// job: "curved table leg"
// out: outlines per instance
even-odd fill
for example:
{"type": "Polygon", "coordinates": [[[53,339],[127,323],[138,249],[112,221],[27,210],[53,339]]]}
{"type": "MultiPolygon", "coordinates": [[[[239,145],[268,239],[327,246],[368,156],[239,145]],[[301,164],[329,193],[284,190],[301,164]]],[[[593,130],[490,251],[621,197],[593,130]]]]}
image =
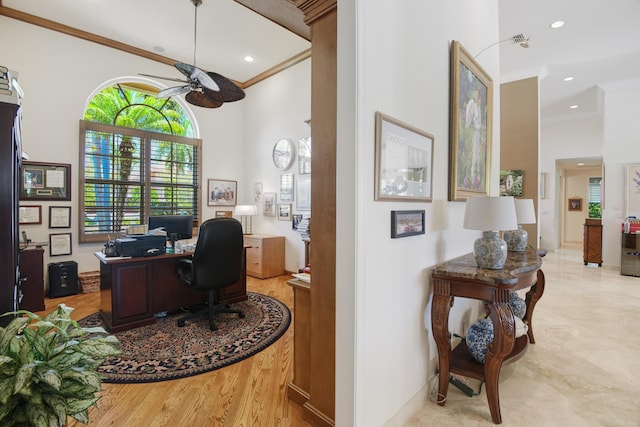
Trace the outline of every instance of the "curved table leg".
{"type": "Polygon", "coordinates": [[[530,343],[534,344],[535,342],[532,325],[532,319],[533,313],[535,306],[540,299],[544,292],[545,286],[545,277],[542,269],[539,269],[537,273],[537,281],[530,289],[526,294],[526,313],[523,320],[525,320],[528,325],[528,329],[527,333],[528,337],[530,343]]]}
{"type": "Polygon", "coordinates": [[[439,363],[439,377],[437,403],[441,406],[445,404],[448,390],[450,371],[450,357],[451,351],[450,334],[448,330],[448,321],[450,309],[454,298],[446,293],[439,293],[440,288],[448,284],[437,280],[435,282],[431,316],[432,320],[432,333],[437,347],[439,363]]]}
{"type": "Polygon", "coordinates": [[[494,337],[492,343],[489,344],[486,358],[484,366],[484,373],[486,385],[486,394],[492,419],[494,423],[499,424],[502,422],[500,409],[499,396],[499,375],[504,359],[513,351],[515,340],[515,323],[513,314],[508,303],[508,291],[504,291],[507,293],[499,298],[502,302],[488,303],[489,315],[492,321],[494,328],[494,337]]]}

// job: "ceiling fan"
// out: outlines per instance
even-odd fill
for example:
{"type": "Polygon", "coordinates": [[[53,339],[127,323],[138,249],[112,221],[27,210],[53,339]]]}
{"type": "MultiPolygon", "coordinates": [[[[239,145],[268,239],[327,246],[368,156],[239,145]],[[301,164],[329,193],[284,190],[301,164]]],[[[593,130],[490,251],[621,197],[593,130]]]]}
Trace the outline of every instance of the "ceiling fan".
{"type": "Polygon", "coordinates": [[[162,90],[155,96],[158,98],[166,98],[186,93],[185,100],[190,103],[197,106],[211,108],[216,108],[221,106],[225,102],[230,102],[239,100],[245,98],[245,92],[231,80],[219,74],[202,70],[196,66],[197,28],[197,8],[202,4],[202,0],[190,0],[195,7],[194,32],[194,58],[193,65],[179,62],[173,65],[187,78],[183,79],[164,77],[140,73],[143,76],[184,83],[182,85],[168,88],[162,90]]]}

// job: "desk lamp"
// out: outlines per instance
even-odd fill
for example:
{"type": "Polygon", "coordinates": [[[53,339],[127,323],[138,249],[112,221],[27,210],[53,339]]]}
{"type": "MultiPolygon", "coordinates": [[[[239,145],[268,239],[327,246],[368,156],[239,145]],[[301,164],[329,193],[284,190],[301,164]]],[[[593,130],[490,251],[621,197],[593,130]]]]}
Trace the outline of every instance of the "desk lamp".
{"type": "Polygon", "coordinates": [[[257,209],[255,205],[238,205],[235,209],[235,214],[240,217],[241,225],[242,223],[243,234],[247,235],[252,234],[252,216],[257,215],[257,209]]]}
{"type": "Polygon", "coordinates": [[[475,241],[474,246],[475,259],[479,267],[498,270],[503,268],[507,255],[507,243],[499,235],[499,230],[512,230],[517,228],[517,221],[514,198],[510,196],[506,197],[471,197],[466,200],[464,223],[464,229],[482,230],[482,236],[475,241]]]}
{"type": "Polygon", "coordinates": [[[516,230],[508,230],[504,232],[504,239],[507,243],[508,249],[510,251],[523,252],[526,248],[528,241],[528,235],[527,231],[523,229],[521,224],[532,224],[536,223],[536,218],[534,206],[532,199],[516,199],[515,204],[518,227],[516,230]]]}

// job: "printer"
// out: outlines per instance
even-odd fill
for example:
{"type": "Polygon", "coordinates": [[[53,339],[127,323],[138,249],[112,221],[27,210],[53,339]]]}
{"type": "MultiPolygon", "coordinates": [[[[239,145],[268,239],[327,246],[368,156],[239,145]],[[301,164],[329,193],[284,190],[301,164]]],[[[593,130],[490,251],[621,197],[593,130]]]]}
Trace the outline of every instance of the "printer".
{"type": "Polygon", "coordinates": [[[122,238],[115,239],[116,255],[123,257],[134,257],[153,256],[163,254],[166,252],[166,236],[146,234],[139,235],[126,235],[122,238]]]}

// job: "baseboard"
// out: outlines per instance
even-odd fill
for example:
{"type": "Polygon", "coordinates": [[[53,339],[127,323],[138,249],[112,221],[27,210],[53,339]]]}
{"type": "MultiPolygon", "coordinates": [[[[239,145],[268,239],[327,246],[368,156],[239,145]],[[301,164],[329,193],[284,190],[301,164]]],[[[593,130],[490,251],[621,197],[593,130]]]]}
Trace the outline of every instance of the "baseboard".
{"type": "Polygon", "coordinates": [[[404,404],[402,408],[390,419],[384,424],[384,427],[400,427],[405,426],[414,415],[425,405],[428,400],[428,392],[431,388],[434,380],[438,381],[436,375],[432,380],[427,383],[423,388],[404,404]]]}
{"type": "Polygon", "coordinates": [[[304,411],[303,417],[307,421],[316,427],[335,427],[335,422],[319,410],[311,405],[308,402],[303,405],[304,411]]]}
{"type": "Polygon", "coordinates": [[[299,387],[292,383],[288,383],[287,395],[288,399],[292,401],[301,406],[308,402],[309,398],[310,397],[308,393],[299,387]]]}

